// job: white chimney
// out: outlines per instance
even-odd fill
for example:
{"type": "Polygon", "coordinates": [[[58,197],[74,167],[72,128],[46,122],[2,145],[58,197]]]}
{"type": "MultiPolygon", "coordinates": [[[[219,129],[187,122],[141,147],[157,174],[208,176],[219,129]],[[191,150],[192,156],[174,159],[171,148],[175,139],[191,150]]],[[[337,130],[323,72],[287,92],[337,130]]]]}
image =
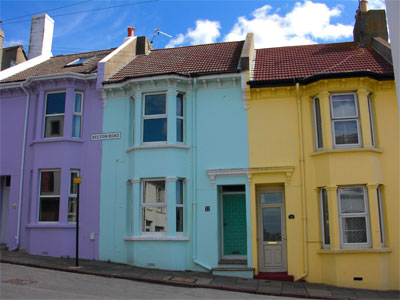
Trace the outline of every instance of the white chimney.
{"type": "Polygon", "coordinates": [[[42,14],[38,15],[32,16],[31,27],[30,40],[29,45],[28,60],[38,56],[43,55],[47,55],[52,56],[51,50],[52,46],[53,33],[54,27],[54,20],[46,14],[42,14]]]}

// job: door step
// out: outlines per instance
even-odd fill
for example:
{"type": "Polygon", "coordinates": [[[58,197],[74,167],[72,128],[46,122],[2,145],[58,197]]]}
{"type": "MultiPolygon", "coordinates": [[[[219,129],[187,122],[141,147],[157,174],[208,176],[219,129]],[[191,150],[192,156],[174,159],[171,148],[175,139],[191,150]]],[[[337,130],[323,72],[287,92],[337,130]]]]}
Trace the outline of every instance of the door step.
{"type": "Polygon", "coordinates": [[[259,272],[258,275],[254,275],[254,278],[259,279],[269,280],[282,281],[286,281],[293,282],[294,280],[294,276],[292,275],[288,275],[288,273],[286,272],[259,272]]]}
{"type": "Polygon", "coordinates": [[[213,275],[226,276],[236,277],[249,278],[253,278],[254,274],[254,268],[245,267],[241,267],[239,266],[237,267],[218,267],[212,268],[212,273],[213,275]]]}

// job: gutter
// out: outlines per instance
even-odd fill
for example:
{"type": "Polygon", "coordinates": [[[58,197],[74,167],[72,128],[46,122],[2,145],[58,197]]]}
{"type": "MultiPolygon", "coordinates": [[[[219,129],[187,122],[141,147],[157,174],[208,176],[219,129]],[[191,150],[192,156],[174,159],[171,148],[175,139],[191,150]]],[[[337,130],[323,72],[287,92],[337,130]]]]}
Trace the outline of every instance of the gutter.
{"type": "Polygon", "coordinates": [[[16,246],[12,249],[9,250],[18,250],[20,245],[20,232],[21,222],[22,200],[22,196],[24,177],[24,166],[25,162],[26,144],[27,131],[28,119],[29,106],[30,100],[30,95],[24,86],[24,81],[20,86],[27,96],[26,108],[25,117],[24,133],[23,138],[23,146],[21,162],[20,179],[19,195],[18,206],[17,230],[17,235],[15,236],[16,242],[16,246]]]}
{"type": "Polygon", "coordinates": [[[298,281],[304,279],[308,274],[308,246],[307,225],[307,214],[306,197],[305,188],[306,184],[305,179],[305,168],[304,163],[305,159],[304,152],[303,127],[302,113],[301,100],[299,88],[299,83],[296,83],[297,108],[298,116],[299,139],[300,157],[301,184],[301,195],[302,209],[303,231],[303,244],[304,266],[304,273],[296,280],[298,281]]]}

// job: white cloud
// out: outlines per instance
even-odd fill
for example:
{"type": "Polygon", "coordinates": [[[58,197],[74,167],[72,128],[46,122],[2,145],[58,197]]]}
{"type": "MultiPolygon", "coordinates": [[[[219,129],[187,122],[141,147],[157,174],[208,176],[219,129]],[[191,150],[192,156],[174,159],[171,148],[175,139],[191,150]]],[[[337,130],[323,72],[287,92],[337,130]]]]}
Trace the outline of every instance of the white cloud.
{"type": "Polygon", "coordinates": [[[248,32],[253,32],[255,37],[255,44],[256,48],[284,46],[304,44],[312,44],[317,42],[317,39],[326,40],[335,40],[352,36],[353,25],[335,24],[331,24],[331,18],[340,16],[343,9],[342,5],[329,8],[326,4],[320,3],[315,3],[310,0],[305,0],[302,3],[297,1],[292,10],[284,16],[271,12],[272,8],[270,5],[266,5],[253,11],[251,18],[239,17],[232,29],[224,38],[225,41],[243,40],[248,32]]]}
{"type": "Polygon", "coordinates": [[[22,40],[15,40],[7,41],[9,40],[4,40],[3,46],[4,48],[18,45],[23,45],[24,43],[24,41],[22,40]]]}
{"type": "Polygon", "coordinates": [[[387,8],[385,6],[385,1],[383,0],[369,0],[368,3],[368,9],[383,9],[387,8]]]}
{"type": "Polygon", "coordinates": [[[221,27],[219,21],[201,20],[197,20],[195,29],[189,28],[186,34],[179,33],[176,38],[172,39],[165,47],[168,48],[174,47],[185,44],[196,45],[201,44],[214,43],[220,35],[220,31],[219,31],[221,27]]]}

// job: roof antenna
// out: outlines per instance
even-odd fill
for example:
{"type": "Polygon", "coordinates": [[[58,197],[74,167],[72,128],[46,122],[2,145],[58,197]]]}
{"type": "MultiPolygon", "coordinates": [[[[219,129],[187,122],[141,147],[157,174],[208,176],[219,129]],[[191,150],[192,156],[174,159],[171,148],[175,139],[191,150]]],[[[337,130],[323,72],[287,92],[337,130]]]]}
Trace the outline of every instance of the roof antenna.
{"type": "Polygon", "coordinates": [[[152,39],[150,43],[152,46],[155,36],[161,34],[162,34],[168,37],[172,38],[172,36],[168,34],[163,32],[159,29],[155,29],[154,32],[152,39]]]}

